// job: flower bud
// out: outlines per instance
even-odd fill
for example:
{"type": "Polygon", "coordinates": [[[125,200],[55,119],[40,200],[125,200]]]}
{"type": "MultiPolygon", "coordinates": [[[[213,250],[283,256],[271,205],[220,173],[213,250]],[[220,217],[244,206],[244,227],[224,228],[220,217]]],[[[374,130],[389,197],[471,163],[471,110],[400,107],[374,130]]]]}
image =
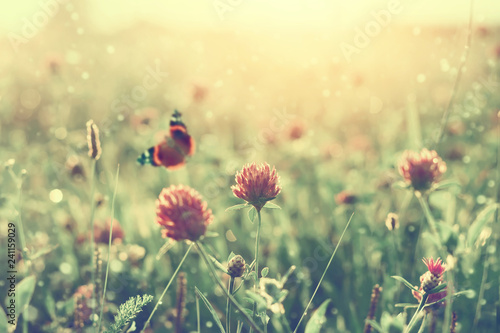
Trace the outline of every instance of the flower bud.
{"type": "Polygon", "coordinates": [[[243,276],[245,269],[245,261],[241,255],[236,255],[230,260],[229,261],[227,266],[228,274],[232,277],[234,278],[243,276]]]}

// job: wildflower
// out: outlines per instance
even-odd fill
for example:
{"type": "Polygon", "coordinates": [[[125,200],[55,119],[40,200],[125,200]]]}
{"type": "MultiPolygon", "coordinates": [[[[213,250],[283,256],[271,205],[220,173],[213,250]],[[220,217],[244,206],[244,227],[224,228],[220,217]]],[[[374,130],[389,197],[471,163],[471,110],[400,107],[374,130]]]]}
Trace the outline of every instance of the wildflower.
{"type": "Polygon", "coordinates": [[[245,261],[241,255],[236,255],[228,262],[227,267],[228,274],[232,277],[239,277],[243,276],[245,269],[245,261]]]}
{"type": "Polygon", "coordinates": [[[305,124],[301,121],[297,120],[292,123],[288,129],[288,136],[290,140],[297,140],[301,138],[305,133],[305,124]]]}
{"type": "Polygon", "coordinates": [[[97,161],[100,158],[101,154],[101,146],[99,136],[99,130],[97,126],[94,122],[93,120],[89,120],[86,124],[87,128],[87,139],[89,151],[88,153],[89,157],[97,161]]]}
{"type": "MultiPolygon", "coordinates": [[[[435,262],[433,258],[428,259],[424,258],[423,261],[426,265],[429,270],[422,275],[421,274],[420,281],[421,284],[419,290],[426,293],[430,291],[438,286],[442,283],[443,274],[446,269],[439,257],[435,262]]],[[[427,303],[433,303],[441,300],[445,298],[447,293],[446,288],[444,288],[441,292],[430,294],[427,300],[427,303]]],[[[420,302],[422,296],[420,292],[413,291],[413,296],[420,302]]]]}
{"type": "Polygon", "coordinates": [[[75,320],[75,327],[79,328],[83,327],[85,323],[89,321],[92,313],[92,297],[94,290],[94,284],[89,284],[87,285],[83,285],[78,287],[73,296],[75,304],[75,314],[74,312],[75,317],[74,322],[75,320]]]}
{"type": "Polygon", "coordinates": [[[335,202],[339,205],[346,204],[344,205],[355,204],[358,199],[356,195],[348,191],[342,191],[335,196],[335,202]]]}
{"type": "Polygon", "coordinates": [[[257,165],[253,163],[251,164],[246,164],[241,171],[238,171],[235,178],[237,185],[230,186],[234,195],[239,198],[244,200],[249,204],[254,206],[257,211],[260,211],[267,201],[273,200],[281,191],[281,187],[279,184],[279,177],[274,167],[273,167],[272,171],[267,163],[257,165]]]}
{"type": "Polygon", "coordinates": [[[446,164],[438,155],[434,150],[430,151],[424,148],[420,153],[409,151],[408,150],[404,152],[400,160],[398,167],[400,173],[404,178],[406,182],[412,186],[415,190],[420,191],[429,189],[431,185],[437,181],[446,170],[446,164]]]}
{"type": "Polygon", "coordinates": [[[187,186],[179,185],[177,186],[173,185],[168,188],[164,188],[161,192],[156,202],[157,212],[156,222],[165,228],[163,231],[163,237],[169,237],[175,240],[188,240],[195,241],[205,234],[208,225],[213,221],[213,217],[211,209],[207,209],[207,203],[202,201],[201,195],[195,190],[187,186]]]}
{"type": "Polygon", "coordinates": [[[399,228],[399,218],[397,214],[393,213],[389,213],[386,219],[385,224],[389,231],[395,230],[399,228]]]}
{"type": "MultiPolygon", "coordinates": [[[[111,219],[107,219],[104,225],[100,224],[94,224],[94,234],[95,242],[98,243],[108,244],[109,240],[111,225],[111,219]]],[[[112,235],[112,243],[121,243],[124,237],[124,232],[119,222],[115,219],[113,220],[112,235]]]]}
{"type": "Polygon", "coordinates": [[[65,163],[65,166],[69,173],[72,178],[73,179],[77,181],[81,181],[85,179],[85,175],[84,168],[81,162],[77,156],[76,155],[72,155],[67,158],[67,159],[65,163]]]}

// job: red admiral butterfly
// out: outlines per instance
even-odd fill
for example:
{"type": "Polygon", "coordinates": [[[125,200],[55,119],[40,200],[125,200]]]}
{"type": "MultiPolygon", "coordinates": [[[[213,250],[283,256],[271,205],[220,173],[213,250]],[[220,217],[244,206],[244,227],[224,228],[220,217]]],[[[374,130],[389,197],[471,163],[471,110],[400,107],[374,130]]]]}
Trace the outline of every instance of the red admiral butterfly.
{"type": "Polygon", "coordinates": [[[185,165],[186,156],[192,156],[195,151],[195,140],[187,133],[187,129],[181,118],[181,113],[175,110],[170,121],[170,136],[166,136],[164,140],[158,144],[146,150],[137,160],[141,165],[148,164],[155,166],[163,166],[169,170],[175,170],[185,165]]]}

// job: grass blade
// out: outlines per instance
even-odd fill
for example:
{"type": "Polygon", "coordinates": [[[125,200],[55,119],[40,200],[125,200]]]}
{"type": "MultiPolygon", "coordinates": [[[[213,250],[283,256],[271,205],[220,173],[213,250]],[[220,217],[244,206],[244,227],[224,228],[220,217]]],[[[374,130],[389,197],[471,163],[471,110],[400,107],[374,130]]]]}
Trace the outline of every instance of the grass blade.
{"type": "Polygon", "coordinates": [[[221,333],[225,333],[224,327],[223,326],[216,312],[208,300],[199,289],[195,286],[195,291],[198,297],[203,301],[210,312],[215,322],[219,328],[221,333]]]}

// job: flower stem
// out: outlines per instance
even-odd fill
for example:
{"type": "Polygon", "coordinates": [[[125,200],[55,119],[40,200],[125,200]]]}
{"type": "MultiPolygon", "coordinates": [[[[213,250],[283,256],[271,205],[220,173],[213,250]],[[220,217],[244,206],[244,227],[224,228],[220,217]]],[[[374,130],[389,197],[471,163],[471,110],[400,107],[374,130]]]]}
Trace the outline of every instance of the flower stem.
{"type": "Polygon", "coordinates": [[[110,261],[110,257],[112,242],[112,237],[114,217],[115,203],[118,183],[119,169],[119,164],[118,164],[116,173],[115,182],[115,186],[112,200],[111,205],[111,219],[109,233],[108,251],[108,255],[106,269],[105,278],[102,296],[101,307],[97,331],[99,333],[102,321],[103,311],[105,302],[105,298],[106,292],[109,273],[110,261]]]}
{"type": "Polygon", "coordinates": [[[257,277],[257,284],[259,280],[259,247],[260,239],[261,219],[261,214],[260,209],[257,210],[258,218],[258,223],[256,236],[255,249],[255,270],[257,277]]]}
{"type": "MultiPolygon", "coordinates": [[[[415,191],[415,194],[423,210],[430,227],[438,246],[438,251],[440,255],[444,262],[446,262],[448,252],[442,244],[441,239],[436,226],[436,223],[428,204],[426,200],[419,191],[415,191]]],[[[453,282],[453,276],[450,270],[445,271],[446,276],[446,280],[450,288],[447,288],[445,315],[444,319],[443,330],[447,329],[449,325],[451,317],[451,293],[453,282]]]]}
{"type": "Polygon", "coordinates": [[[201,328],[200,315],[199,298],[198,294],[196,294],[196,304],[197,322],[197,333],[201,333],[201,328]]]}
{"type": "Polygon", "coordinates": [[[196,243],[191,243],[186,252],[184,256],[174,272],[166,287],[165,288],[162,293],[152,312],[144,325],[142,331],[141,329],[141,333],[145,331],[158,307],[167,291],[170,286],[175,278],[187,256],[192,248],[195,244],[196,243]]]}
{"type": "MultiPolygon", "coordinates": [[[[226,329],[227,333],[229,333],[231,332],[230,327],[231,307],[231,303],[229,298],[227,299],[226,310],[226,329]]],[[[231,276],[228,285],[228,290],[231,295],[233,294],[234,284],[234,280],[235,280],[233,276],[231,276]]]]}
{"type": "Polygon", "coordinates": [[[224,293],[233,304],[240,313],[247,321],[251,327],[258,332],[263,333],[263,332],[257,325],[251,317],[246,313],[242,307],[231,294],[227,290],[215,271],[212,262],[210,261],[202,244],[200,241],[196,241],[195,244],[198,251],[208,267],[210,271],[212,277],[215,283],[221,288],[224,293]]]}
{"type": "MultiPolygon", "coordinates": [[[[256,236],[255,247],[255,261],[254,259],[255,264],[256,282],[254,285],[254,292],[256,292],[257,287],[259,280],[259,245],[260,241],[261,219],[261,214],[260,209],[254,208],[257,210],[258,218],[258,223],[256,236]]],[[[252,317],[255,318],[256,314],[256,302],[254,302],[253,308],[253,312],[252,317]]],[[[252,333],[252,328],[250,328],[250,333],[252,333]]]]}
{"type": "Polygon", "coordinates": [[[426,319],[427,317],[427,313],[424,312],[422,322],[418,332],[416,333],[423,333],[425,328],[426,319]]]}
{"type": "Polygon", "coordinates": [[[97,159],[92,159],[91,166],[91,181],[90,204],[91,209],[90,214],[90,235],[91,233],[90,242],[91,247],[90,256],[91,278],[93,288],[92,297],[92,312],[91,319],[93,327],[95,323],[96,301],[96,292],[95,288],[96,284],[96,273],[94,267],[95,244],[94,233],[94,228],[95,202],[94,198],[95,192],[95,185],[96,181],[95,179],[97,159]]]}
{"type": "Polygon", "coordinates": [[[439,234],[437,229],[435,220],[432,214],[428,204],[426,200],[423,196],[421,192],[417,191],[415,191],[415,196],[416,196],[425,215],[428,222],[428,224],[433,234],[438,246],[438,249],[441,253],[444,262],[445,261],[447,257],[442,244],[440,234],[439,234]]]}
{"type": "Polygon", "coordinates": [[[422,298],[417,309],[403,333],[409,333],[414,325],[419,314],[423,309],[428,297],[428,295],[426,292],[423,296],[422,294],[422,298]]]}

